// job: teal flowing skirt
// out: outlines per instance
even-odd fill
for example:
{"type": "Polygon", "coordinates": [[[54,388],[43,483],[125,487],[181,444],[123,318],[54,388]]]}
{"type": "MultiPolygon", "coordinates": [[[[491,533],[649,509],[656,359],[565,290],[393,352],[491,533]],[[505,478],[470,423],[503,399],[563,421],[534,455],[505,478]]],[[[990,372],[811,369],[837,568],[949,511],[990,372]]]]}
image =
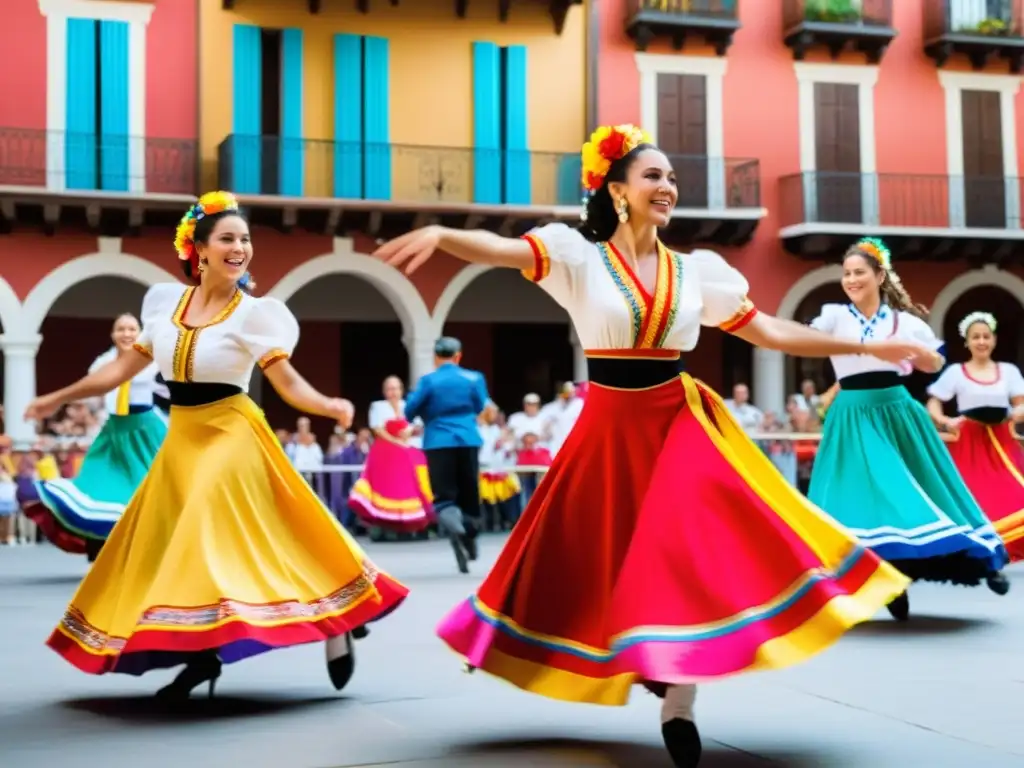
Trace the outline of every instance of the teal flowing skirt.
{"type": "Polygon", "coordinates": [[[106,540],[135,491],[146,475],[151,464],[162,444],[167,431],[166,417],[154,408],[142,412],[119,416],[111,416],[93,442],[83,461],[78,475],[73,479],[57,479],[35,483],[41,508],[31,514],[52,542],[65,551],[80,553],[85,551],[85,541],[101,542],[106,540]]]}
{"type": "Polygon", "coordinates": [[[913,399],[903,386],[866,390],[841,390],[827,414],[821,442],[814,463],[808,497],[859,538],[864,544],[912,578],[975,585],[1002,568],[1008,561],[1007,551],[961,477],[924,407],[913,399]]]}

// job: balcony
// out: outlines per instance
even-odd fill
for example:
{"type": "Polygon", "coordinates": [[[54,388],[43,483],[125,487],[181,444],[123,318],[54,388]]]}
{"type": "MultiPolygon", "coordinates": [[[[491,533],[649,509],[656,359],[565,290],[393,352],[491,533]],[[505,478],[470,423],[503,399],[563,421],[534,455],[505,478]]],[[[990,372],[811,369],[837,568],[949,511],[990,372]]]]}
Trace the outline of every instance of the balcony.
{"type": "Polygon", "coordinates": [[[197,190],[197,141],[189,140],[77,133],[15,128],[0,128],[0,232],[9,232],[15,218],[20,223],[40,223],[51,234],[61,222],[82,221],[101,234],[122,235],[154,220],[164,224],[166,216],[160,211],[175,211],[188,203],[197,190]]]}
{"type": "MultiPolygon", "coordinates": [[[[548,153],[527,151],[354,143],[258,136],[231,135],[219,147],[219,186],[235,191],[252,210],[255,221],[286,229],[297,226],[334,235],[359,230],[373,237],[389,237],[432,221],[459,228],[483,228],[514,235],[549,220],[578,221],[580,210],[580,159],[577,153],[548,153]]],[[[761,217],[758,161],[753,160],[672,157],[680,179],[680,203],[666,236],[681,244],[696,242],[736,242],[748,237],[761,217]]]]}
{"type": "MultiPolygon", "coordinates": [[[[556,34],[561,35],[569,8],[574,5],[582,5],[583,0],[548,0],[548,9],[554,24],[556,34]]],[[[504,24],[508,19],[512,4],[511,0],[500,0],[498,4],[498,19],[504,24]]],[[[454,0],[454,14],[461,19],[466,17],[469,5],[469,0],[454,0]]],[[[323,0],[305,0],[305,6],[310,14],[318,14],[324,5],[323,0]]],[[[371,8],[371,0],[354,0],[355,9],[364,14],[370,13],[371,8]]],[[[236,0],[221,0],[221,8],[227,11],[235,9],[239,4],[236,0]]],[[[399,5],[399,0],[390,0],[390,5],[395,6],[399,5]]],[[[353,0],[345,0],[351,4],[353,0]]],[[[411,0],[413,4],[417,1],[411,0]]]]}
{"type": "Polygon", "coordinates": [[[738,0],[630,0],[626,24],[626,34],[633,40],[638,51],[645,51],[651,43],[660,38],[668,39],[676,51],[682,50],[687,37],[698,37],[713,47],[717,55],[723,56],[731,44],[734,34],[740,27],[737,12],[738,0]]]}
{"type": "Polygon", "coordinates": [[[836,260],[849,245],[865,235],[884,238],[898,260],[967,260],[985,263],[1003,263],[1024,246],[1022,203],[1024,185],[1019,178],[825,172],[806,172],[780,178],[780,236],[788,252],[813,260],[836,260]]]}
{"type": "Polygon", "coordinates": [[[837,59],[842,51],[852,49],[862,52],[870,63],[878,64],[886,49],[897,34],[893,26],[892,0],[783,0],[783,31],[785,44],[792,49],[795,60],[803,60],[808,50],[818,46],[827,47],[833,59],[837,59]]]}
{"type": "Polygon", "coordinates": [[[941,67],[955,54],[964,54],[975,70],[982,70],[993,57],[1007,59],[1011,73],[1020,74],[1024,63],[1024,0],[924,0],[924,51],[941,67]]]}

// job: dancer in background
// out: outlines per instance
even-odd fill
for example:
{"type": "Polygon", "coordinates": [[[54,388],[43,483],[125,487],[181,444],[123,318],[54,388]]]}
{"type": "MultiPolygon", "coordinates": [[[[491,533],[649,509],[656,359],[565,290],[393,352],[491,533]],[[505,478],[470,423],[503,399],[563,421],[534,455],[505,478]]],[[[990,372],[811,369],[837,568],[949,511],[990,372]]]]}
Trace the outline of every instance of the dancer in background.
{"type": "MultiPolygon", "coordinates": [[[[36,481],[39,502],[25,505],[25,513],[37,524],[51,542],[66,552],[86,553],[90,562],[95,560],[100,549],[143,479],[161,446],[167,431],[166,420],[162,412],[154,410],[154,394],[157,365],[151,363],[130,379],[105,395],[106,422],[88,449],[78,473],[73,479],[58,478],[36,481]]],[[[88,370],[91,375],[117,358],[130,355],[140,332],[140,324],[134,315],[125,312],[115,320],[111,335],[114,346],[95,360],[88,370]]]]}
{"type": "Polygon", "coordinates": [[[414,533],[424,530],[435,520],[432,495],[426,457],[420,448],[412,444],[418,425],[411,424],[405,417],[406,402],[403,398],[403,384],[397,376],[390,376],[384,381],[383,390],[386,399],[372,402],[369,414],[369,425],[375,436],[360,477],[353,486],[348,502],[351,509],[368,525],[404,533],[414,533]]]}
{"type": "Polygon", "coordinates": [[[521,486],[517,472],[504,470],[515,463],[514,456],[515,440],[499,422],[499,409],[493,401],[488,401],[478,418],[478,428],[482,443],[479,450],[480,480],[480,495],[483,512],[489,520],[487,527],[494,530],[512,529],[521,514],[521,486]]]}
{"type": "Polygon", "coordinates": [[[929,353],[918,344],[899,340],[871,342],[839,339],[758,312],[747,298],[748,281],[719,255],[710,251],[676,254],[659,242],[656,228],[668,226],[679,195],[669,159],[633,125],[599,129],[582,151],[586,222],[579,231],[557,222],[534,230],[521,239],[434,226],[412,232],[379,248],[378,257],[411,273],[439,250],[468,262],[519,269],[566,309],[588,357],[590,387],[582,414],[478,592],[442,621],[438,635],[474,668],[496,675],[528,691],[560,700],[622,706],[641,682],[663,697],[662,734],[675,766],[697,766],[702,749],[694,718],[695,683],[794,664],[824,650],[854,624],[867,619],[904,589],[908,580],[860,545],[784,480],[711,390],[680,371],[703,326],[719,327],[750,342],[796,355],[815,356],[866,351],[897,361],[929,353]]]}
{"type": "MultiPolygon", "coordinates": [[[[844,354],[831,357],[839,388],[826,416],[809,489],[809,499],[837,519],[864,543],[911,578],[974,586],[986,581],[993,591],[1004,595],[1010,585],[1000,571],[1007,561],[1006,550],[964,483],[923,406],[912,398],[900,381],[913,368],[865,354],[844,354]]],[[[840,339],[867,342],[886,339],[929,345],[932,353],[915,364],[920,371],[936,372],[943,367],[942,344],[921,316],[925,311],[913,303],[892,267],[889,252],[880,240],[864,239],[849,249],[844,259],[842,284],[851,304],[825,304],[811,327],[840,339]]],[[[910,600],[905,592],[888,607],[893,618],[907,620],[910,600]]]]}
{"type": "Polygon", "coordinates": [[[163,447],[47,644],[83,672],[138,674],[185,664],[185,669],[157,695],[172,702],[187,699],[194,688],[208,681],[211,695],[224,663],[236,662],[273,649],[327,640],[329,678],[341,690],[354,672],[351,630],[390,612],[404,600],[408,589],[373,565],[293,467],[257,405],[245,394],[256,364],[285,402],[298,410],[329,417],[346,427],[352,419],[352,404],[318,393],[288,362],[299,338],[299,325],[283,302],[247,294],[247,268],[254,254],[248,226],[231,194],[219,192],[205,195],[187,212],[177,230],[176,245],[182,269],[193,285],[157,284],[147,292],[142,309],[143,329],[132,350],[74,384],[31,402],[25,417],[39,420],[66,402],[105,393],[134,378],[155,360],[167,381],[172,403],[169,428],[163,447]]]}
{"type": "Polygon", "coordinates": [[[949,366],[927,390],[930,397],[927,408],[937,426],[954,437],[947,447],[967,486],[1005,544],[1011,561],[1024,560],[1024,452],[1014,435],[1014,425],[1024,422],[1024,380],[1018,367],[1010,363],[993,361],[992,354],[996,345],[996,318],[988,312],[973,312],[962,319],[958,329],[970,353],[970,360],[962,364],[949,366]],[[944,414],[942,403],[955,400],[958,415],[952,419],[944,414]]]}

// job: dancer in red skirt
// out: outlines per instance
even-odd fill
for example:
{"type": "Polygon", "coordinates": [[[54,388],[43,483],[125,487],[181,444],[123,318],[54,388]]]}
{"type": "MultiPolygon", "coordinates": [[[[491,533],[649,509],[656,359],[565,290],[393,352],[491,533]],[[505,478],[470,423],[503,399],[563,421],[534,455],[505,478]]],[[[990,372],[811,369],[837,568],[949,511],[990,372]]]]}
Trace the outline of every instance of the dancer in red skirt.
{"type": "Polygon", "coordinates": [[[664,696],[662,734],[676,766],[696,766],[702,745],[693,721],[694,683],[794,664],[826,648],[854,624],[867,619],[905,589],[908,580],[866,550],[790,486],[747,436],[715,393],[683,372],[684,358],[696,345],[701,326],[719,327],[755,344],[809,357],[864,351],[891,360],[916,359],[928,351],[908,341],[859,342],[833,339],[811,329],[758,312],[747,298],[748,282],[718,254],[705,250],[681,255],[660,244],[656,228],[667,226],[677,201],[676,178],[668,159],[633,125],[599,129],[583,149],[586,223],[578,230],[555,222],[514,240],[486,232],[427,227],[380,247],[377,256],[412,273],[437,249],[469,262],[520,269],[566,309],[587,353],[590,385],[584,410],[479,592],[449,614],[438,634],[474,668],[488,672],[530,692],[561,700],[624,706],[635,683],[664,696]]]}
{"type": "Polygon", "coordinates": [[[972,357],[967,363],[949,366],[929,388],[928,409],[937,426],[955,437],[947,446],[967,486],[1003,541],[1012,562],[1024,560],[1024,453],[1014,435],[1014,425],[1024,421],[1024,380],[1018,367],[1011,363],[994,361],[991,356],[996,346],[996,318],[988,312],[973,312],[960,321],[959,332],[972,357]],[[944,415],[942,403],[955,400],[959,416],[951,418],[944,415]]]}

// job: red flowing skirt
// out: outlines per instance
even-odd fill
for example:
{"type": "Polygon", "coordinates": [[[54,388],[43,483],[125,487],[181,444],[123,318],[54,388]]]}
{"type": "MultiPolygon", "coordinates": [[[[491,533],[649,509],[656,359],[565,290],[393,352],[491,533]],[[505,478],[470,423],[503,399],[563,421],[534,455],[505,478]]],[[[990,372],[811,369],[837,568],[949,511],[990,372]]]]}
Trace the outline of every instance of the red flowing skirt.
{"type": "Polygon", "coordinates": [[[378,437],[369,451],[362,474],[353,486],[348,502],[351,509],[367,524],[401,532],[416,532],[424,529],[435,521],[426,457],[422,450],[385,437],[378,437]]]}
{"type": "Polygon", "coordinates": [[[962,425],[958,439],[947,444],[953,459],[967,486],[1003,541],[1013,563],[1024,559],[1024,452],[1014,436],[1012,424],[1008,422],[995,426],[967,420],[962,425]]]}
{"type": "Polygon", "coordinates": [[[686,375],[644,390],[621,390],[592,384],[582,415],[529,504],[490,574],[476,593],[450,613],[437,629],[440,637],[470,665],[532,692],[562,700],[611,705],[624,705],[634,684],[695,682],[795,664],[830,646],[851,626],[869,618],[904,590],[909,581],[874,555],[791,487],[731,416],[718,396],[686,375]]]}

